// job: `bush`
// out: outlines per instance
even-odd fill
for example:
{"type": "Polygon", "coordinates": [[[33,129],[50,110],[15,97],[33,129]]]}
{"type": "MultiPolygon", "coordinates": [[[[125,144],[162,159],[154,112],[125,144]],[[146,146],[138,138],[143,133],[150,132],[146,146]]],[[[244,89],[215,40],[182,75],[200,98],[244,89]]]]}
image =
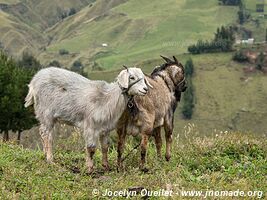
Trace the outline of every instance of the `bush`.
{"type": "Polygon", "coordinates": [[[237,14],[238,14],[239,25],[240,23],[241,25],[245,23],[250,17],[250,13],[246,10],[246,8],[245,4],[241,1],[239,5],[239,10],[237,14]]]}
{"type": "Polygon", "coordinates": [[[224,5],[229,5],[236,6],[240,4],[241,2],[241,0],[219,0],[219,4],[220,3],[224,5]]]}
{"type": "Polygon", "coordinates": [[[24,52],[22,56],[21,60],[18,61],[18,65],[22,66],[23,67],[31,69],[38,70],[41,68],[42,68],[42,66],[38,60],[32,55],[26,52],[24,52]]]}
{"type": "Polygon", "coordinates": [[[60,55],[64,55],[69,54],[69,51],[65,49],[60,49],[59,52],[60,55]]]}
{"type": "Polygon", "coordinates": [[[191,119],[193,114],[194,103],[194,99],[193,88],[191,79],[187,79],[187,88],[185,92],[183,97],[184,101],[184,103],[182,109],[182,113],[185,119],[191,119]]]}
{"type": "Polygon", "coordinates": [[[81,61],[77,60],[72,64],[71,71],[72,71],[76,72],[84,76],[86,76],[85,72],[84,74],[84,69],[81,61]]]}
{"type": "Polygon", "coordinates": [[[258,56],[257,58],[256,65],[256,69],[261,70],[263,69],[264,65],[265,56],[264,55],[262,51],[258,56]]]}
{"type": "Polygon", "coordinates": [[[246,56],[244,51],[240,50],[238,52],[237,50],[234,54],[232,59],[235,61],[240,62],[247,62],[248,61],[248,57],[246,56]]]}
{"type": "Polygon", "coordinates": [[[189,58],[189,61],[188,59],[185,65],[185,73],[186,77],[189,77],[190,75],[190,79],[194,72],[194,67],[193,62],[191,58],[189,58]]]}
{"type": "Polygon", "coordinates": [[[52,66],[56,67],[61,68],[61,65],[59,61],[55,60],[54,60],[48,64],[50,65],[48,66],[52,66]]]}
{"type": "Polygon", "coordinates": [[[234,29],[231,27],[227,27],[222,26],[222,27],[217,29],[217,31],[214,36],[214,38],[213,40],[209,42],[209,41],[198,40],[197,44],[192,45],[188,47],[188,51],[193,54],[209,53],[216,52],[227,52],[232,50],[232,47],[234,43],[235,38],[234,37],[234,29]]]}
{"type": "Polygon", "coordinates": [[[191,119],[193,114],[194,102],[194,94],[192,82],[192,76],[194,72],[194,66],[193,62],[191,58],[188,59],[185,65],[185,74],[187,82],[187,89],[184,94],[183,99],[184,99],[184,103],[182,109],[182,113],[185,119],[191,119]]]}
{"type": "Polygon", "coordinates": [[[75,8],[70,8],[68,16],[69,15],[70,16],[76,14],[76,12],[77,12],[75,8]]]}

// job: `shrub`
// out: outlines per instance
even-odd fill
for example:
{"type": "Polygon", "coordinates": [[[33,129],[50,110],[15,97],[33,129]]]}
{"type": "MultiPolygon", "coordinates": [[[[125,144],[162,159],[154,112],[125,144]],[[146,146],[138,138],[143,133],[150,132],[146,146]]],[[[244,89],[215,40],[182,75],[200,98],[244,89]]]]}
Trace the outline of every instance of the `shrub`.
{"type": "Polygon", "coordinates": [[[217,29],[217,31],[214,36],[214,38],[212,41],[208,41],[198,40],[197,44],[194,44],[188,47],[188,51],[193,54],[209,53],[216,52],[227,52],[232,50],[232,47],[234,43],[235,38],[234,37],[234,31],[233,27],[227,27],[222,26],[222,27],[217,29]]]}
{"type": "Polygon", "coordinates": [[[258,56],[257,58],[256,65],[256,69],[261,70],[263,69],[264,65],[264,61],[265,57],[262,51],[258,56]]]}
{"type": "Polygon", "coordinates": [[[59,52],[60,55],[64,55],[69,54],[69,51],[65,49],[60,49],[59,52]]]}
{"type": "Polygon", "coordinates": [[[234,54],[232,59],[235,61],[240,62],[247,62],[248,61],[248,57],[246,56],[244,51],[240,50],[238,52],[237,50],[234,54]]]}
{"type": "Polygon", "coordinates": [[[80,74],[84,76],[86,76],[86,74],[84,72],[84,68],[81,61],[77,60],[72,64],[71,70],[80,74]]]}
{"type": "Polygon", "coordinates": [[[187,89],[184,94],[183,99],[184,99],[184,103],[182,109],[182,113],[185,119],[191,119],[193,114],[194,102],[194,92],[192,82],[192,76],[194,72],[194,66],[193,62],[191,58],[188,59],[185,65],[185,74],[187,82],[187,89]]]}
{"type": "Polygon", "coordinates": [[[219,3],[225,5],[229,5],[236,6],[240,4],[241,2],[241,0],[219,0],[219,3]]]}
{"type": "Polygon", "coordinates": [[[23,52],[23,54],[21,60],[18,61],[18,65],[23,66],[23,67],[32,69],[37,70],[41,68],[42,68],[42,66],[38,60],[32,55],[26,52],[23,52]]]}
{"type": "Polygon", "coordinates": [[[52,66],[56,67],[61,68],[61,65],[59,61],[55,60],[54,60],[48,64],[50,65],[48,66],[52,66]]]}
{"type": "Polygon", "coordinates": [[[182,109],[182,113],[185,119],[191,119],[193,114],[194,103],[194,99],[193,88],[191,79],[188,79],[187,82],[187,89],[184,94],[183,99],[184,99],[184,103],[182,109]]]}
{"type": "Polygon", "coordinates": [[[76,12],[77,12],[75,8],[70,8],[68,16],[69,15],[70,16],[76,14],[76,12]]]}

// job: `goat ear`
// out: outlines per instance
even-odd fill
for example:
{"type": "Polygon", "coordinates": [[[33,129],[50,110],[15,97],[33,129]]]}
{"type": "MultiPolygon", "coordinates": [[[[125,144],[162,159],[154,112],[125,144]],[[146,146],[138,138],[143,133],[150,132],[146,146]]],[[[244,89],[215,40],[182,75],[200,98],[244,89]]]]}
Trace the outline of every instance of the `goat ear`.
{"type": "Polygon", "coordinates": [[[145,78],[145,82],[150,88],[154,88],[153,87],[149,82],[146,76],[145,78]]]}
{"type": "Polygon", "coordinates": [[[117,80],[121,87],[126,88],[128,88],[129,82],[129,78],[128,69],[124,69],[126,70],[122,70],[119,74],[117,78],[117,80]]]}
{"type": "Polygon", "coordinates": [[[164,56],[160,55],[167,63],[171,63],[174,62],[170,59],[164,56]]]}

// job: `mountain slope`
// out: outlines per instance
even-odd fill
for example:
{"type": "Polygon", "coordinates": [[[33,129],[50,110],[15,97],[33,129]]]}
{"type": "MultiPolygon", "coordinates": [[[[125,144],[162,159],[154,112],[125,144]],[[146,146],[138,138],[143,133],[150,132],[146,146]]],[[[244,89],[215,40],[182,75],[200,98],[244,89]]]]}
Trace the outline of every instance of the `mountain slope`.
{"type": "Polygon", "coordinates": [[[124,1],[113,1],[115,6],[108,6],[104,0],[94,2],[93,6],[85,8],[75,15],[54,27],[47,34],[56,35],[55,38],[47,48],[47,51],[41,54],[40,59],[44,61],[54,59],[58,59],[65,64],[71,64],[74,60],[79,59],[87,66],[95,62],[105,69],[116,68],[120,67],[122,63],[129,64],[134,64],[141,60],[151,59],[155,58],[160,54],[178,54],[186,51],[188,45],[200,38],[207,39],[211,38],[217,27],[222,25],[231,23],[235,20],[237,7],[230,7],[218,6],[217,2],[213,0],[208,0],[204,2],[195,0],[173,0],[163,1],[157,0],[152,2],[147,0],[141,1],[132,0],[124,1]],[[58,57],[58,49],[66,49],[72,53],[70,56],[58,57]],[[102,47],[101,43],[107,43],[109,47],[102,47]],[[103,9],[103,5],[107,5],[108,9],[103,9]]]}
{"type": "Polygon", "coordinates": [[[45,49],[45,47],[49,42],[52,39],[44,33],[44,30],[50,27],[60,21],[70,12],[70,9],[73,9],[78,12],[82,8],[88,5],[95,0],[66,0],[44,1],[37,1],[31,0],[27,1],[21,0],[14,1],[8,0],[0,0],[0,19],[1,17],[0,26],[0,41],[5,48],[4,49],[12,55],[17,56],[21,55],[22,51],[30,51],[31,53],[36,55],[45,49]]]}

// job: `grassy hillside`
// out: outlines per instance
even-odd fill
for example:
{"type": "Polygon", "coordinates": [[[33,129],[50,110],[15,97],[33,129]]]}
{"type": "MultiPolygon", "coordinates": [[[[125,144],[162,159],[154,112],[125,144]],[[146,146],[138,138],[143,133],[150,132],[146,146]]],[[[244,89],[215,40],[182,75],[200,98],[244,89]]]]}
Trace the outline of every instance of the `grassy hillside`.
{"type": "Polygon", "coordinates": [[[37,1],[31,0],[27,1],[13,0],[1,0],[0,19],[0,41],[3,45],[5,50],[10,54],[16,57],[21,55],[24,51],[37,55],[44,50],[46,45],[50,42],[51,38],[43,32],[45,30],[60,21],[62,21],[62,16],[64,13],[68,13],[71,8],[77,11],[93,2],[95,0],[67,0],[45,1],[37,1]]]}
{"type": "MultiPolygon", "coordinates": [[[[259,134],[266,134],[267,111],[263,108],[267,108],[267,87],[266,89],[267,81],[266,76],[259,72],[258,73],[245,75],[242,69],[248,65],[246,64],[239,64],[232,61],[232,53],[221,53],[217,54],[208,54],[191,56],[194,62],[195,69],[195,73],[193,77],[193,81],[195,92],[195,106],[193,116],[190,122],[195,124],[202,134],[206,134],[215,129],[220,130],[238,130],[247,132],[251,132],[259,134]]],[[[100,72],[89,72],[89,78],[94,79],[104,79],[112,82],[118,73],[117,69],[116,71],[100,72]]],[[[175,133],[178,134],[189,121],[183,119],[180,110],[183,103],[181,101],[175,114],[175,133]]],[[[157,60],[140,63],[137,66],[141,66],[144,72],[150,73],[155,66],[163,62],[162,60],[158,59],[157,60]]],[[[189,57],[189,55],[181,55],[177,58],[184,64],[189,57]]]]}
{"type": "MultiPolygon", "coordinates": [[[[99,199],[106,189],[113,191],[120,190],[127,190],[133,187],[142,187],[149,190],[157,190],[161,189],[172,190],[176,199],[188,199],[188,197],[182,197],[182,191],[193,190],[203,191],[203,195],[208,191],[212,190],[217,191],[233,191],[237,190],[244,191],[246,195],[248,191],[256,191],[254,198],[266,198],[267,186],[266,168],[267,164],[267,147],[266,138],[256,138],[239,133],[224,133],[208,138],[199,138],[195,131],[191,129],[186,129],[184,133],[187,139],[181,141],[179,137],[174,138],[173,152],[171,161],[169,162],[156,158],[155,147],[151,144],[149,148],[148,163],[149,173],[144,173],[139,171],[138,167],[139,155],[140,151],[132,153],[125,161],[123,170],[118,173],[115,166],[116,152],[114,148],[110,150],[109,155],[112,166],[112,171],[105,173],[101,170],[100,162],[101,158],[98,150],[96,154],[96,159],[97,171],[92,175],[87,175],[84,165],[84,159],[83,148],[81,139],[74,134],[70,139],[56,141],[55,165],[48,165],[44,160],[44,156],[40,150],[36,151],[27,149],[11,144],[6,144],[0,143],[0,199],[99,199]],[[92,196],[93,189],[97,189],[100,193],[92,196]],[[257,193],[260,191],[264,193],[257,193]]],[[[133,147],[133,142],[128,142],[126,146],[126,153],[133,147]]],[[[253,197],[239,197],[245,199],[250,199],[253,197]]],[[[224,199],[232,199],[232,197],[221,197],[224,199]]],[[[214,199],[218,197],[212,196],[207,199],[214,199]]],[[[196,200],[204,197],[195,196],[196,200]]],[[[150,199],[158,199],[155,196],[150,199]]]]}
{"type": "Polygon", "coordinates": [[[230,7],[218,6],[217,1],[213,0],[202,1],[194,0],[186,0],[180,1],[176,0],[160,1],[137,1],[131,0],[127,1],[115,0],[108,4],[102,0],[98,0],[91,6],[86,7],[80,12],[54,27],[47,33],[56,36],[45,52],[39,58],[44,61],[53,59],[57,59],[64,64],[72,63],[76,59],[82,60],[85,65],[89,66],[95,61],[102,67],[106,69],[116,68],[120,67],[123,63],[134,64],[141,60],[157,58],[158,54],[179,54],[186,51],[188,45],[196,41],[200,38],[205,39],[211,38],[217,27],[223,25],[231,23],[236,19],[237,7],[230,7]],[[68,56],[58,57],[58,50],[63,48],[69,50],[72,54],[68,56]],[[109,47],[102,47],[101,43],[107,43],[109,47]]]}

